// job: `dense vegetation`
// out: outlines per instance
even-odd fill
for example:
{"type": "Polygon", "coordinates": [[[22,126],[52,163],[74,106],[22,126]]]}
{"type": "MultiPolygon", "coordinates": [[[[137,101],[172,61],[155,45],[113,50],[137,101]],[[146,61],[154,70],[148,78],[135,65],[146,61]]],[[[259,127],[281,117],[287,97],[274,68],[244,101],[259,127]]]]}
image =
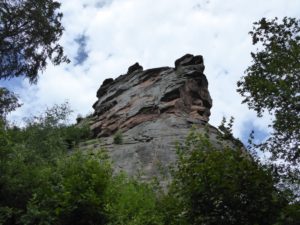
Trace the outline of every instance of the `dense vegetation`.
{"type": "Polygon", "coordinates": [[[45,110],[47,111],[41,115],[28,119],[25,128],[19,128],[9,125],[2,119],[0,129],[0,170],[0,224],[10,225],[17,224],[72,224],[151,225],[174,224],[178,225],[193,224],[298,224],[300,205],[295,200],[291,191],[277,188],[277,178],[272,169],[262,165],[242,150],[238,149],[233,150],[225,146],[215,146],[210,143],[209,139],[193,130],[187,138],[185,143],[177,147],[179,160],[172,170],[173,180],[166,191],[162,191],[157,184],[145,184],[128,177],[124,174],[113,174],[109,159],[106,154],[104,149],[79,151],[76,144],[89,137],[89,130],[84,126],[65,125],[70,111],[66,104],[45,110]]]}

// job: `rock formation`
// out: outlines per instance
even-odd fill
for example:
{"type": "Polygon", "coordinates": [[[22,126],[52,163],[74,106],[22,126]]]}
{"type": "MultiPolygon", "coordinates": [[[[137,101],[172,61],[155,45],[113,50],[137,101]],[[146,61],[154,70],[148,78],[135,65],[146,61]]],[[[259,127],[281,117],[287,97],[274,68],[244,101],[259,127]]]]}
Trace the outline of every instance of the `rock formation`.
{"type": "Polygon", "coordinates": [[[190,129],[193,125],[197,126],[199,130],[203,130],[206,124],[213,136],[217,134],[218,130],[208,124],[212,102],[208,89],[208,82],[206,77],[203,73],[204,69],[203,57],[187,54],[175,61],[175,68],[165,67],[143,70],[143,67],[136,63],[128,69],[127,73],[118,77],[114,80],[110,78],[105,80],[97,92],[98,101],[93,105],[94,113],[91,128],[95,137],[100,138],[102,146],[106,148],[113,161],[116,170],[123,170],[132,175],[140,174],[142,178],[147,179],[155,175],[160,175],[161,170],[167,168],[168,165],[176,160],[175,147],[175,142],[184,140],[190,129]],[[117,131],[122,132],[123,140],[122,144],[114,144],[113,136],[117,131]]]}

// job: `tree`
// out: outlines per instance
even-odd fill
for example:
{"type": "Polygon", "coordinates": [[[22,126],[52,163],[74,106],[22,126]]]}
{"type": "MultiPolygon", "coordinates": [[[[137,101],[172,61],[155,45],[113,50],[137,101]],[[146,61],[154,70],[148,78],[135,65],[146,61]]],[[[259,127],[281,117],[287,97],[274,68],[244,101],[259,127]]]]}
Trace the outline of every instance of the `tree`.
{"type": "Polygon", "coordinates": [[[26,77],[33,83],[37,82],[38,72],[43,71],[46,67],[49,58],[55,66],[63,62],[70,62],[64,54],[63,49],[58,43],[64,29],[61,23],[62,13],[56,11],[61,7],[59,2],[52,0],[0,0],[0,79],[4,79],[22,76],[26,77]]]}
{"type": "Polygon", "coordinates": [[[19,107],[22,105],[18,102],[18,99],[16,95],[8,90],[8,89],[0,87],[0,119],[5,120],[7,114],[19,107]]]}
{"type": "Polygon", "coordinates": [[[300,62],[300,20],[286,17],[280,23],[277,18],[270,20],[263,18],[259,21],[254,23],[253,29],[250,33],[254,45],[259,45],[260,47],[255,53],[251,53],[253,63],[249,66],[245,72],[246,75],[237,83],[238,87],[237,91],[244,97],[243,103],[247,103],[249,108],[255,110],[260,117],[265,110],[274,115],[272,123],[273,132],[268,140],[260,146],[262,150],[266,150],[272,153],[273,159],[282,159],[295,165],[300,163],[300,62]]]}
{"type": "Polygon", "coordinates": [[[177,201],[168,199],[172,206],[167,207],[171,215],[167,212],[168,224],[205,224],[209,225],[226,224],[243,224],[247,225],[260,224],[274,224],[279,216],[281,210],[287,203],[284,196],[275,186],[276,180],[272,175],[271,171],[254,160],[243,150],[217,147],[201,134],[192,131],[189,135],[184,145],[178,147],[179,159],[173,175],[173,181],[169,195],[177,201]]]}
{"type": "Polygon", "coordinates": [[[104,212],[104,196],[105,188],[111,176],[111,168],[106,156],[102,153],[74,152],[71,154],[68,148],[69,142],[74,143],[78,143],[87,131],[84,127],[80,127],[70,126],[66,124],[69,116],[70,110],[66,103],[59,106],[57,105],[48,109],[40,115],[26,120],[25,128],[18,128],[9,126],[5,127],[0,119],[0,224],[104,224],[99,222],[105,219],[104,212]],[[89,223],[86,221],[93,221],[89,223]]]}

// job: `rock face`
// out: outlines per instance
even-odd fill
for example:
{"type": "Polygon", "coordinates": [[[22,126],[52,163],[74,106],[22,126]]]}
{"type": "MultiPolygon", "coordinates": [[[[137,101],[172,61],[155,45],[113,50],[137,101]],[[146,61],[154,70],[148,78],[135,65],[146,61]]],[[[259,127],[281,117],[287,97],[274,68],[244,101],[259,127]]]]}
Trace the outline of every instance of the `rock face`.
{"type": "MultiPolygon", "coordinates": [[[[95,111],[93,121],[91,126],[94,136],[100,138],[102,144],[108,151],[114,163],[116,170],[123,170],[132,175],[140,174],[143,178],[148,179],[155,175],[159,175],[168,165],[176,160],[175,147],[175,142],[184,140],[193,124],[201,130],[208,124],[212,102],[208,89],[208,82],[206,77],[203,73],[204,69],[203,58],[201,55],[195,56],[187,54],[175,61],[175,68],[168,67],[164,67],[145,70],[137,63],[130,67],[127,73],[118,77],[114,80],[110,79],[105,80],[97,92],[98,101],[93,105],[95,111]],[[118,145],[113,143],[113,136],[118,130],[122,132],[123,138],[123,143],[118,145]]],[[[208,125],[211,132],[217,134],[217,129],[208,125]]]]}

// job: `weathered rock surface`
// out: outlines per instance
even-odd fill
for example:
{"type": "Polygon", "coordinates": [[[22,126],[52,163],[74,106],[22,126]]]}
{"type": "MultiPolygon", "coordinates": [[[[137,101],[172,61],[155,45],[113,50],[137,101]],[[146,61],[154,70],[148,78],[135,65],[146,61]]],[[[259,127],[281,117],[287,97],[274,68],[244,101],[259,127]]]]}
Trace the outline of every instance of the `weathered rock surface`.
{"type": "Polygon", "coordinates": [[[116,170],[123,170],[132,175],[140,174],[145,179],[158,175],[172,163],[176,160],[175,147],[176,141],[183,141],[193,125],[197,126],[201,132],[206,124],[215,140],[218,130],[208,124],[212,102],[208,89],[208,82],[206,77],[203,73],[204,69],[203,57],[188,54],[175,61],[175,68],[165,67],[145,70],[137,63],[129,68],[127,74],[121,75],[116,80],[110,79],[105,80],[97,92],[98,101],[93,106],[95,111],[91,128],[95,137],[101,138],[101,145],[107,149],[113,161],[116,170]],[[119,130],[123,133],[123,143],[118,145],[113,143],[113,134],[119,130]]]}
{"type": "Polygon", "coordinates": [[[195,121],[199,123],[204,123],[208,122],[212,105],[212,101],[208,89],[208,83],[206,77],[203,73],[204,68],[202,56],[193,56],[188,54],[175,61],[175,68],[166,67],[151,69],[143,71],[143,68],[137,63],[129,68],[127,74],[122,75],[115,80],[109,79],[104,81],[97,93],[98,101],[92,106],[95,110],[96,121],[92,126],[92,130],[97,137],[110,136],[119,129],[124,132],[142,123],[149,121],[153,121],[166,116],[175,115],[178,117],[183,117],[188,121],[195,121]]]}

